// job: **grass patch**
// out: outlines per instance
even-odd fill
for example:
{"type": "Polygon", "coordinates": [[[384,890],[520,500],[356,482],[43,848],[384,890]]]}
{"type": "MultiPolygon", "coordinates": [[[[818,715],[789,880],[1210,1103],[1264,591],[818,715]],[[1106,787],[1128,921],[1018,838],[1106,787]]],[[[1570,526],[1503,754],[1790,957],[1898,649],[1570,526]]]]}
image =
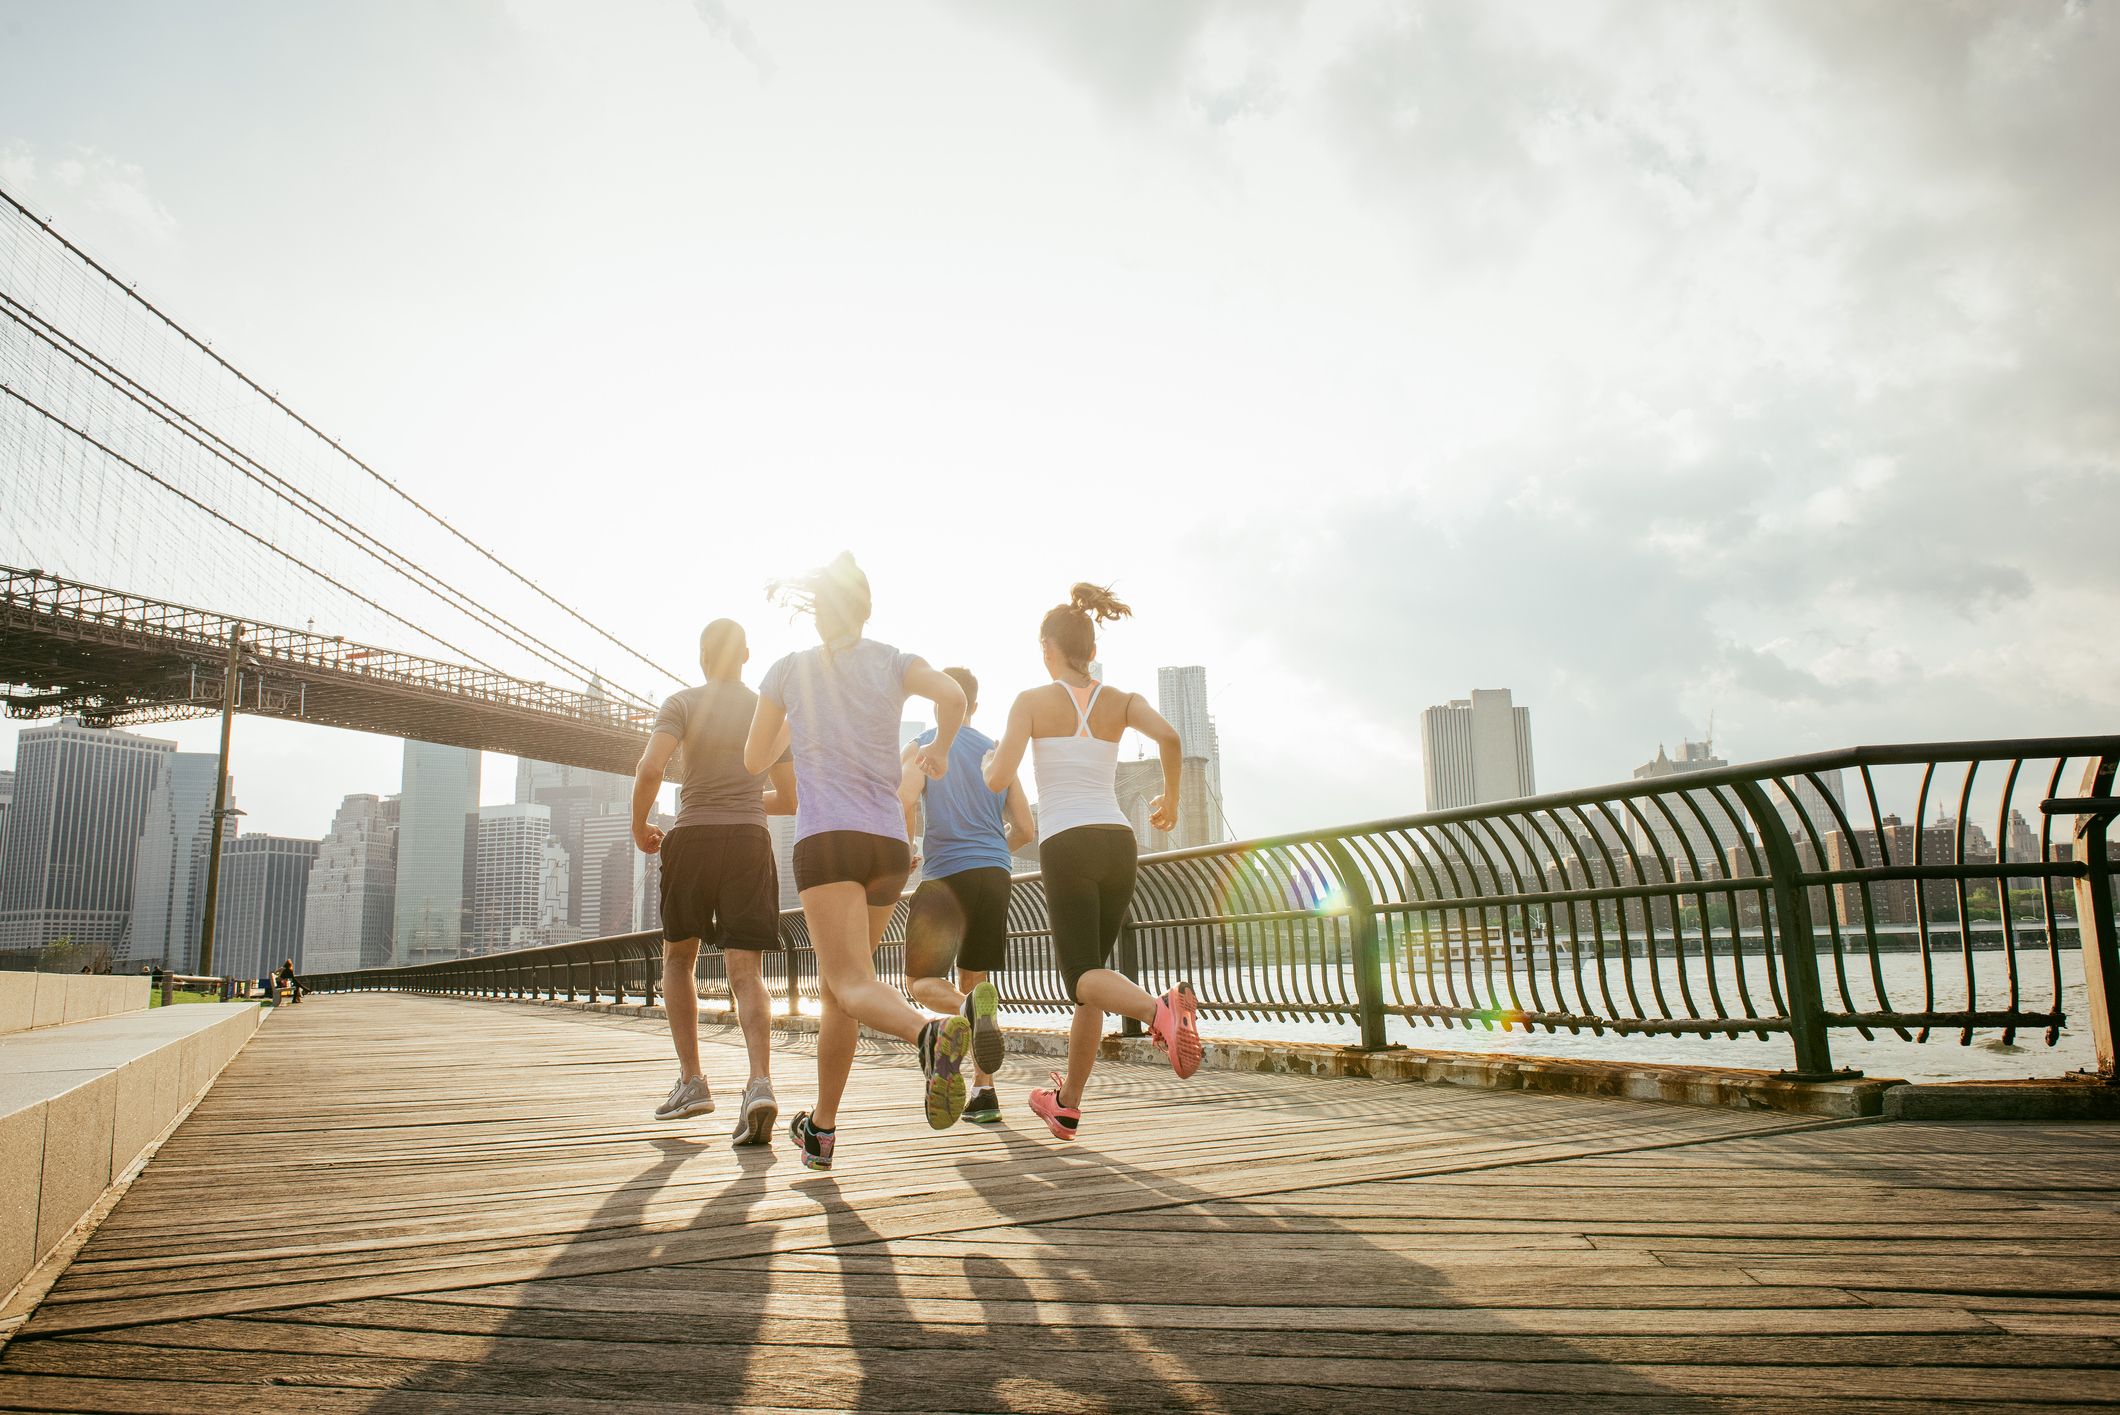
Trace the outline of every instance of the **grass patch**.
{"type": "MultiPolygon", "coordinates": [[[[176,1004],[217,1002],[220,998],[215,994],[177,989],[172,996],[172,1002],[176,1004]]],[[[162,996],[159,989],[150,989],[150,1006],[162,1006],[162,996]]]]}

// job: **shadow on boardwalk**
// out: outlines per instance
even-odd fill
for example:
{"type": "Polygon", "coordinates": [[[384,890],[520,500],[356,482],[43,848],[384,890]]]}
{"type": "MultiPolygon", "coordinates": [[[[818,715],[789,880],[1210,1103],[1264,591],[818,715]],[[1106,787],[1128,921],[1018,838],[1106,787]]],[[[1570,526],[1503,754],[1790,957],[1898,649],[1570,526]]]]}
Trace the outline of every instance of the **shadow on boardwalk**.
{"type": "MultiPolygon", "coordinates": [[[[772,1150],[729,1153],[729,1182],[698,1205],[700,1220],[742,1218],[756,1230],[753,1254],[530,1282],[484,1293],[436,1293],[421,1306],[491,1343],[477,1357],[410,1370],[372,1410],[487,1408],[482,1399],[519,1399],[521,1409],[574,1409],[577,1400],[659,1409],[734,1407],[919,1411],[1225,1411],[1285,1415],[1363,1408],[1464,1412],[1521,1408],[1521,1392],[1423,1388],[1434,1366],[1407,1360],[1401,1308],[1450,1306],[1450,1277],[1321,1213],[1289,1218],[1274,1204],[1231,1199],[1136,1162],[1134,1146],[1154,1134],[1139,1118],[1071,1146],[1049,1139],[1014,1094],[1005,1126],[932,1135],[908,1110],[904,1058],[885,1048],[886,1089],[851,1100],[841,1127],[883,1130],[844,1148],[835,1173],[807,1174],[781,1134],[772,1150]]],[[[717,1133],[696,1140],[659,1137],[641,1143],[659,1156],[583,1228],[585,1242],[642,1217],[658,1182],[723,1142],[717,1133]]],[[[1589,1359],[1562,1339],[1496,1331],[1490,1322],[1476,1347],[1521,1361],[1575,1364],[1589,1359]]],[[[1682,1409],[1692,1404],[1648,1375],[1631,1374],[1622,1400],[1593,1399],[1582,1407],[1682,1409]]],[[[1111,1098],[1185,1094],[1167,1078],[1114,1067],[1111,1098]]],[[[780,1051],[783,1093],[807,1092],[806,1047],[780,1051]]],[[[1231,1111],[1221,1121],[1234,1139],[1259,1117],[1231,1111]]],[[[1202,1127],[1198,1107],[1170,1112],[1202,1127]]]]}

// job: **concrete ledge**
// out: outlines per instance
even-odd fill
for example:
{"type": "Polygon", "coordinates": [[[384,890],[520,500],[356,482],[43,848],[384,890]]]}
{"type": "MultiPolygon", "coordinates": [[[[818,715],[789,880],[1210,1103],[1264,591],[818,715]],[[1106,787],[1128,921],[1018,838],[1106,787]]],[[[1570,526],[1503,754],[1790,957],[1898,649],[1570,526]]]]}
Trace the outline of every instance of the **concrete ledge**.
{"type": "Polygon", "coordinates": [[[251,1003],[193,1004],[124,1014],[0,1036],[0,1298],[6,1295],[59,1244],[187,1105],[201,1094],[258,1027],[263,1010],[251,1003]]]}
{"type": "Polygon", "coordinates": [[[2086,1076],[2027,1082],[1914,1084],[1897,1087],[1886,1095],[1883,1113],[1887,1118],[1914,1121],[2041,1122],[2120,1122],[2120,1086],[2086,1076]]]}
{"type": "MultiPolygon", "coordinates": [[[[1338,1076],[1491,1089],[1597,1096],[1842,1118],[1882,1115],[1885,1096],[1905,1083],[1885,1077],[1810,1083],[1781,1080],[1771,1072],[1734,1068],[1687,1067],[1393,1048],[1376,1052],[1312,1043],[1207,1039],[1203,1056],[1204,1068],[1324,1077],[1338,1076]]],[[[636,1003],[590,1003],[525,999],[459,998],[466,1001],[542,1006],[631,1017],[664,1017],[664,1008],[636,1003]]],[[[1010,1054],[1059,1059],[1067,1052],[1065,1032],[1011,1027],[1007,1035],[1010,1054]]],[[[1100,1054],[1108,1058],[1160,1063],[1162,1055],[1148,1038],[1105,1037],[1100,1054]]],[[[814,1017],[775,1017],[775,1030],[801,1034],[815,1033],[814,1017]]],[[[702,1021],[728,1014],[704,1011],[702,1021]]]]}
{"type": "Polygon", "coordinates": [[[0,971],[0,1035],[143,1010],[150,1006],[150,979],[145,975],[92,975],[0,971]]]}

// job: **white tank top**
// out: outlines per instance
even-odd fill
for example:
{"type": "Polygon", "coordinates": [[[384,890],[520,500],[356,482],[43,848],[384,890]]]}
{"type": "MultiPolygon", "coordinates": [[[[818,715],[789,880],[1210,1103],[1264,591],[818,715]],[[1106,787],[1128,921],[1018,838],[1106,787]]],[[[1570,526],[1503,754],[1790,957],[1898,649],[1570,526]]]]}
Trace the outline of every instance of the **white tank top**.
{"type": "Polygon", "coordinates": [[[1078,731],[1070,737],[1034,737],[1031,742],[1034,777],[1037,786],[1039,839],[1041,844],[1061,832],[1083,826],[1131,826],[1118,805],[1115,784],[1119,743],[1095,738],[1089,727],[1089,711],[1104,686],[1099,682],[1084,699],[1076,699],[1073,687],[1063,683],[1078,714],[1078,731]]]}

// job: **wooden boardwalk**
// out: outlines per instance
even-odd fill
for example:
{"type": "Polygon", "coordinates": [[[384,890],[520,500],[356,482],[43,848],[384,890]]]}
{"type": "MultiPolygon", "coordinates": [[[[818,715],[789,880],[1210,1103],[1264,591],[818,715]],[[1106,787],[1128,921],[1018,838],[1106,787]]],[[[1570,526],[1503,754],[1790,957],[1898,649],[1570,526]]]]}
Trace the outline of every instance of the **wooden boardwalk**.
{"type": "MultiPolygon", "coordinates": [[[[1148,1066],[1106,1066],[1075,1146],[1054,1143],[1019,1104],[1033,1063],[1003,1072],[1007,1126],[927,1131],[903,1048],[865,1051],[842,1119],[839,1168],[811,1175],[786,1147],[732,1152],[725,1113],[669,1125],[646,1118],[674,1074],[661,1024],[514,1005],[355,994],[278,1012],[141,1176],[0,1359],[0,1409],[158,1411],[1054,1410],[1495,1412],[1545,1403],[1572,1410],[1993,1410],[2120,1401],[2120,1128],[1850,1124],[1581,1098],[1207,1072],[1184,1084],[1148,1066]]],[[[775,1059],[784,1107],[798,1109],[812,1087],[808,1046],[789,1038],[775,1059]]],[[[741,1084],[741,1050],[718,1036],[706,1058],[726,1104],[741,1084]]]]}

